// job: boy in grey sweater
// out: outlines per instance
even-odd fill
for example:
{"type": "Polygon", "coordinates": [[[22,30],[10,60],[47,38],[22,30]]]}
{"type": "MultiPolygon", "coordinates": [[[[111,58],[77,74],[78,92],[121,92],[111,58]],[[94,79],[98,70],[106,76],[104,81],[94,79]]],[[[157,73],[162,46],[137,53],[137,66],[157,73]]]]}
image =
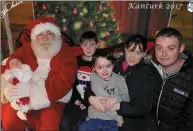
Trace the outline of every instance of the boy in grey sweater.
{"type": "MultiPolygon", "coordinates": [[[[123,77],[120,75],[113,73],[113,67],[114,59],[112,55],[110,53],[102,51],[97,51],[94,55],[92,60],[93,70],[96,72],[91,75],[91,87],[92,91],[97,95],[95,96],[112,96],[119,102],[124,101],[129,102],[130,100],[126,83],[123,77]]],[[[88,109],[88,116],[86,121],[81,125],[80,130],[83,131],[118,131],[118,126],[121,127],[123,123],[123,119],[122,116],[119,116],[116,111],[110,111],[102,112],[96,111],[91,105],[88,109]]]]}

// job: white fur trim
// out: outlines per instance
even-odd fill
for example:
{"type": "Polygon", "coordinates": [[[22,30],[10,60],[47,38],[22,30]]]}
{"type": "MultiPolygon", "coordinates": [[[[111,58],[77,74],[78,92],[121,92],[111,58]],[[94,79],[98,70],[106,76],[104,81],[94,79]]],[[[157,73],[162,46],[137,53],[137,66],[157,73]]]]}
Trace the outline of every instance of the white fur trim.
{"type": "Polygon", "coordinates": [[[37,110],[45,108],[50,106],[50,102],[47,95],[45,84],[45,80],[47,79],[49,71],[50,71],[50,60],[52,59],[43,59],[37,58],[37,61],[38,67],[33,73],[31,83],[32,87],[30,89],[30,109],[37,110]]]}
{"type": "Polygon", "coordinates": [[[2,61],[1,65],[5,66],[7,61],[9,58],[10,57],[6,58],[2,61]]]}
{"type": "Polygon", "coordinates": [[[21,111],[17,111],[17,116],[22,120],[27,121],[27,118],[25,113],[21,111]]]}
{"type": "Polygon", "coordinates": [[[31,85],[32,85],[30,89],[30,104],[29,108],[33,110],[37,110],[45,108],[50,106],[50,102],[48,98],[45,86],[45,80],[43,79],[38,79],[40,80],[31,81],[31,85]]]}
{"type": "Polygon", "coordinates": [[[31,34],[31,38],[32,40],[36,39],[36,36],[42,32],[48,30],[52,32],[57,36],[60,36],[61,34],[59,27],[56,26],[56,25],[49,22],[45,22],[47,23],[41,23],[37,25],[32,29],[31,34]]]}

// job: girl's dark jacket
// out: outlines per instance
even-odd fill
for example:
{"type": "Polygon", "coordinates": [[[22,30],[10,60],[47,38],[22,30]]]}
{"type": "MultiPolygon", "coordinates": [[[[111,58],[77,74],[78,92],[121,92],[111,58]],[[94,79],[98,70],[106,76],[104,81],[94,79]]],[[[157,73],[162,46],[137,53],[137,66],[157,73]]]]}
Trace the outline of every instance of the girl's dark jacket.
{"type": "MultiPolygon", "coordinates": [[[[151,72],[150,66],[145,64],[143,60],[139,63],[136,65],[132,67],[128,67],[126,71],[124,72],[123,73],[122,67],[122,63],[125,59],[126,58],[122,57],[115,63],[114,72],[121,75],[125,77],[125,80],[127,84],[131,101],[129,102],[121,102],[120,105],[120,110],[116,112],[124,118],[124,123],[122,127],[118,130],[123,131],[144,131],[148,128],[150,119],[150,110],[152,106],[153,96],[153,92],[154,84],[151,72]]],[[[89,95],[94,95],[92,91],[88,90],[88,87],[85,93],[85,100],[88,100],[89,95]]]]}
{"type": "Polygon", "coordinates": [[[152,71],[149,65],[145,64],[144,60],[142,60],[136,65],[132,67],[128,67],[126,71],[124,73],[122,67],[122,62],[126,59],[123,57],[121,57],[118,62],[117,61],[114,68],[114,72],[121,75],[125,77],[125,80],[127,84],[131,101],[129,102],[121,102],[120,105],[120,110],[116,111],[119,115],[123,116],[124,120],[124,124],[122,128],[120,128],[120,131],[124,131],[128,130],[133,131],[145,131],[149,128],[150,120],[150,112],[152,105],[153,98],[154,82],[152,75],[152,71]]]}

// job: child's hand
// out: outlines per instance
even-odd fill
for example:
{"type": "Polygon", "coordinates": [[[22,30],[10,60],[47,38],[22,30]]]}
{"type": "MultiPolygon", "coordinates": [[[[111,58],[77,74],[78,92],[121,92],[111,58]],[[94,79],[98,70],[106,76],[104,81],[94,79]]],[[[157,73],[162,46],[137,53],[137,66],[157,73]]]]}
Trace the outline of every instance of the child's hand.
{"type": "Polygon", "coordinates": [[[122,127],[122,126],[124,122],[125,121],[118,121],[117,124],[118,127],[122,127]]]}
{"type": "Polygon", "coordinates": [[[80,109],[82,110],[86,109],[86,106],[84,104],[80,104],[80,109]]]}
{"type": "Polygon", "coordinates": [[[81,101],[77,100],[76,100],[74,104],[78,106],[82,105],[81,104],[81,101]]]}

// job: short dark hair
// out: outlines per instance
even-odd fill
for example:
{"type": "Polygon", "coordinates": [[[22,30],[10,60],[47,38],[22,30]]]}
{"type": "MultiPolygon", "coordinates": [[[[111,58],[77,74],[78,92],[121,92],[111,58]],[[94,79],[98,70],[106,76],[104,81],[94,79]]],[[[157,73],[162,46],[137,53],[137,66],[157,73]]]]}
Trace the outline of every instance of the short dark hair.
{"type": "Polygon", "coordinates": [[[165,28],[160,31],[158,33],[155,38],[155,43],[157,38],[162,36],[163,37],[174,37],[178,39],[180,45],[182,45],[183,41],[183,37],[181,33],[177,30],[173,28],[165,28]]]}
{"type": "Polygon", "coordinates": [[[96,43],[98,43],[98,39],[96,33],[92,31],[87,31],[83,33],[80,38],[80,43],[85,40],[91,40],[91,39],[95,40],[96,43]]]}
{"type": "Polygon", "coordinates": [[[113,55],[111,51],[103,49],[97,49],[92,58],[92,66],[94,66],[96,61],[99,57],[105,58],[110,61],[111,61],[113,65],[115,61],[116,60],[113,55]]]}
{"type": "Polygon", "coordinates": [[[133,35],[129,37],[127,41],[124,42],[125,45],[123,46],[128,49],[129,48],[132,46],[133,46],[132,52],[133,51],[139,46],[140,51],[145,52],[147,48],[147,41],[146,37],[142,36],[143,35],[135,34],[137,35],[133,35]]]}

